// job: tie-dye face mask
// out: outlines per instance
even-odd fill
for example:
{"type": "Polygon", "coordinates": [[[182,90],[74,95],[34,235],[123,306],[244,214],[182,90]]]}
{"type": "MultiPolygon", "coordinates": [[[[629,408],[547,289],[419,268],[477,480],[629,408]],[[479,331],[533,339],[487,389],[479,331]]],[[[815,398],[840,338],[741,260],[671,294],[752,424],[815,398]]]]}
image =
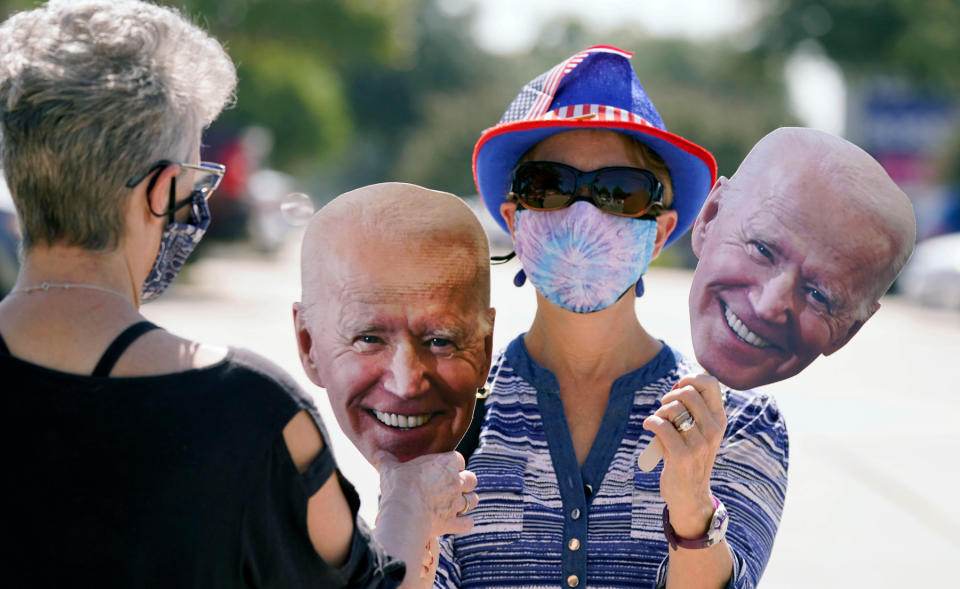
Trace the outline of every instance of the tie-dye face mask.
{"type": "Polygon", "coordinates": [[[514,248],[526,275],[539,293],[554,304],[574,312],[587,313],[604,309],[616,302],[646,271],[655,243],[657,224],[655,220],[620,217],[604,213],[587,201],[579,201],[568,207],[553,211],[534,211],[519,209],[515,217],[514,248]]]}

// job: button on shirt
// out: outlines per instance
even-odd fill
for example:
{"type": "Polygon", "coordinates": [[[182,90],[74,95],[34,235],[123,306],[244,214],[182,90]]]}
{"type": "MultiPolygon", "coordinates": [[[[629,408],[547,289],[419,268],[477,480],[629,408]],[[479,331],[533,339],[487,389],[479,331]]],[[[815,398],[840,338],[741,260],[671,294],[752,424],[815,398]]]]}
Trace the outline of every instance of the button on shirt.
{"type": "MultiPolygon", "coordinates": [[[[554,375],[531,359],[520,335],[497,357],[488,382],[491,389],[479,445],[467,465],[478,477],[479,506],[471,512],[476,525],[467,534],[442,537],[436,587],[520,587],[543,586],[589,587],[656,586],[665,583],[668,550],[661,519],[664,504],[659,495],[660,466],[647,474],[636,467],[636,456],[653,438],[642,426],[642,421],[659,407],[659,400],[681,376],[701,370],[665,345],[657,356],[642,367],[615,380],[601,426],[581,470],[578,465],[554,375]]],[[[731,517],[726,539],[734,555],[734,571],[729,587],[754,587],[768,559],[781,514],[786,484],[787,440],[785,427],[774,401],[765,395],[732,391],[727,402],[728,428],[716,461],[711,482],[712,492],[726,504],[731,517]]]]}

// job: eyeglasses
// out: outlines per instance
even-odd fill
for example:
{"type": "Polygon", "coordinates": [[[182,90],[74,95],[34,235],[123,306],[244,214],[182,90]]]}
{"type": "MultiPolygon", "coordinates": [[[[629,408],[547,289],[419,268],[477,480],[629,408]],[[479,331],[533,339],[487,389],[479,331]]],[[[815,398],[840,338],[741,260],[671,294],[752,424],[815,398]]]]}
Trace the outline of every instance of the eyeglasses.
{"type": "Polygon", "coordinates": [[[607,167],[585,172],[561,163],[536,161],[520,163],[512,172],[511,193],[523,206],[531,210],[546,211],[564,208],[579,200],[588,200],[604,212],[619,216],[629,217],[654,216],[664,208],[662,183],[650,171],[632,167],[607,167]],[[587,195],[579,195],[583,188],[588,188],[587,195]]]}
{"type": "MultiPolygon", "coordinates": [[[[211,162],[200,162],[198,165],[164,160],[160,160],[147,170],[130,178],[126,183],[126,187],[133,188],[153,173],[172,165],[178,165],[182,169],[189,169],[199,172],[190,195],[178,204],[175,200],[175,181],[171,182],[169,206],[167,211],[159,213],[150,208],[152,214],[159,217],[167,215],[172,223],[175,212],[193,202],[196,197],[201,197],[208,200],[220,184],[226,171],[226,167],[222,164],[211,162]]],[[[147,192],[151,190],[158,174],[151,179],[147,192]]]]}

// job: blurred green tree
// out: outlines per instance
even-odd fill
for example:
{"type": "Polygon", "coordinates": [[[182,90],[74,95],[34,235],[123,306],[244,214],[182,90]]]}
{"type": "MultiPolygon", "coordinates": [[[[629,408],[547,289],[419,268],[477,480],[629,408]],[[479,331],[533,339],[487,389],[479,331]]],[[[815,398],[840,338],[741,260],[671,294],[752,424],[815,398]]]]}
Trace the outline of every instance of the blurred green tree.
{"type": "MultiPolygon", "coordinates": [[[[522,84],[576,51],[595,44],[612,44],[636,52],[632,63],[670,129],[707,147],[717,156],[721,174],[731,174],[753,143],[773,127],[794,122],[787,110],[781,69],[764,54],[740,50],[728,39],[701,44],[685,40],[653,38],[630,29],[597,35],[572,18],[553,21],[533,48],[522,55],[494,55],[480,49],[470,34],[473,12],[449,13],[435,0],[162,0],[193,16],[223,42],[238,65],[240,80],[237,106],[223,114],[217,125],[237,129],[253,124],[266,126],[274,132],[275,144],[271,164],[300,176],[319,202],[357,185],[390,180],[413,182],[463,195],[475,194],[470,164],[473,146],[483,129],[495,124],[522,84]]],[[[7,12],[36,4],[34,0],[0,0],[0,11],[7,12]]]]}
{"type": "Polygon", "coordinates": [[[198,15],[201,21],[226,47],[238,66],[239,81],[237,106],[222,115],[219,125],[241,127],[254,123],[266,126],[273,131],[276,139],[272,157],[274,165],[302,172],[315,166],[322,158],[335,157],[352,141],[356,118],[349,91],[349,72],[361,69],[389,69],[403,63],[416,46],[414,9],[422,0],[327,0],[320,2],[296,0],[188,0],[184,3],[173,1],[167,3],[183,7],[187,14],[198,15]]]}
{"type": "MultiPolygon", "coordinates": [[[[660,110],[668,129],[707,147],[717,159],[720,174],[731,175],[753,144],[773,128],[798,123],[788,110],[782,69],[761,54],[739,50],[730,39],[696,44],[687,40],[652,38],[627,29],[599,35],[589,32],[576,20],[560,19],[545,27],[543,36],[531,50],[521,55],[489,55],[470,49],[475,60],[471,74],[461,87],[426,93],[425,121],[411,132],[393,171],[399,176],[462,194],[474,193],[470,164],[473,144],[484,128],[494,125],[523,84],[577,51],[595,44],[611,44],[635,53],[631,60],[640,80],[660,110]]],[[[449,38],[463,46],[462,25],[448,20],[444,26],[423,30],[425,47],[432,43],[439,47],[450,45],[449,38]]]]}
{"type": "MultiPolygon", "coordinates": [[[[238,101],[235,107],[224,112],[216,124],[221,129],[240,129],[251,124],[263,125],[272,130],[276,139],[272,157],[274,165],[295,171],[309,170],[323,159],[337,156],[353,141],[357,117],[351,95],[351,78],[356,71],[392,71],[406,63],[417,45],[415,16],[423,0],[324,0],[320,2],[301,0],[158,0],[163,4],[174,6],[206,28],[224,44],[237,65],[239,74],[238,101]]],[[[38,0],[0,0],[0,17],[38,5],[38,0]]]]}
{"type": "Polygon", "coordinates": [[[881,74],[902,76],[919,85],[949,89],[955,96],[960,93],[960,34],[956,31],[960,21],[960,3],[955,0],[777,0],[773,2],[762,0],[761,4],[766,12],[758,28],[758,50],[768,54],[785,56],[806,42],[813,40],[823,47],[827,55],[848,73],[855,72],[859,75],[881,74]]]}
{"type": "Polygon", "coordinates": [[[0,0],[0,18],[6,19],[5,18],[14,12],[34,7],[38,4],[35,0],[0,0]]]}

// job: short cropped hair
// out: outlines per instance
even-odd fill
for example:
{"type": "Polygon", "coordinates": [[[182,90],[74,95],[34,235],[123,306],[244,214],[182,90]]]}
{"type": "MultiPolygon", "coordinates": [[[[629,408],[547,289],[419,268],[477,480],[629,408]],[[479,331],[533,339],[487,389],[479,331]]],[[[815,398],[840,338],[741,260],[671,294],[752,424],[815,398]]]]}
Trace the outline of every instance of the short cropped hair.
{"type": "Polygon", "coordinates": [[[36,9],[15,14],[0,26],[0,133],[2,137],[2,167],[20,217],[25,250],[37,244],[78,246],[95,252],[115,249],[124,231],[124,212],[130,191],[125,181],[162,159],[185,161],[198,146],[199,135],[234,97],[236,69],[220,43],[172,9],[134,0],[53,0],[36,9]]]}

